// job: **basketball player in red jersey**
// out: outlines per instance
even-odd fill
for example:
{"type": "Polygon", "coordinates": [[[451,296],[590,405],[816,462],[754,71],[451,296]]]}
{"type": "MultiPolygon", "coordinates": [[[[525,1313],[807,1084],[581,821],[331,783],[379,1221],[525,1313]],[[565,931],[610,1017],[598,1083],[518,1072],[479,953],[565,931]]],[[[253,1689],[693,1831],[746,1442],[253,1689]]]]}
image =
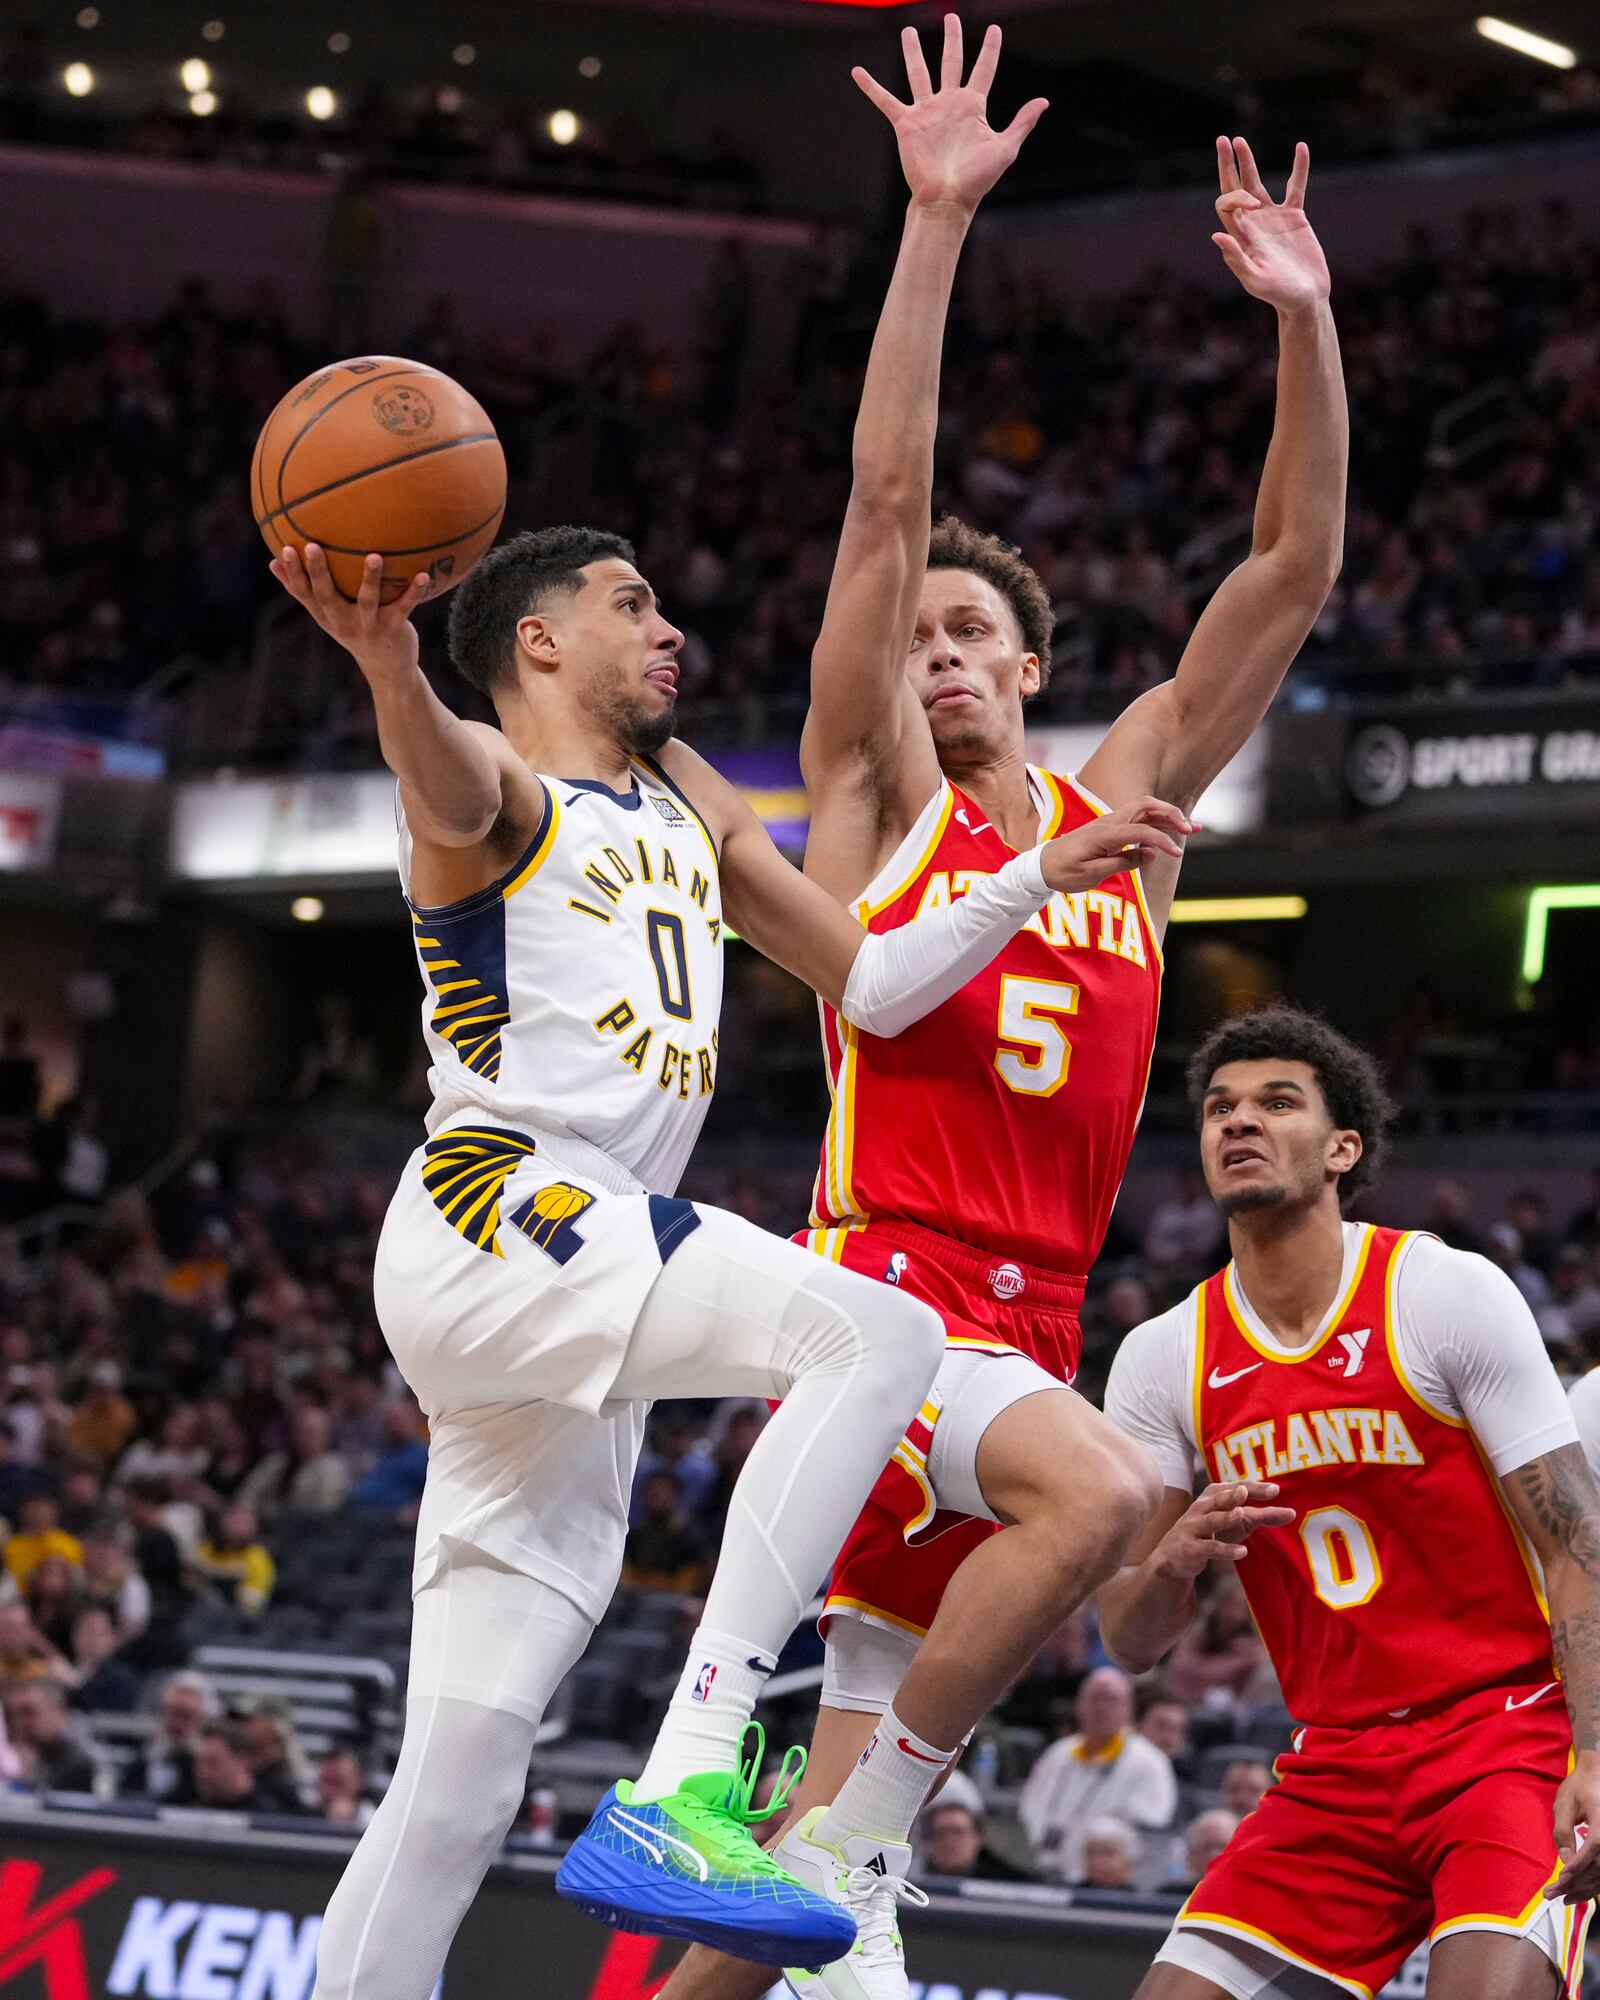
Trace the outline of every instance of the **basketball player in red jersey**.
{"type": "Polygon", "coordinates": [[[1235,1565],[1299,1731],[1271,1789],[1191,1895],[1137,2000],[1262,2000],[1376,1993],[1423,1938],[1432,1939],[1428,2000],[1544,2000],[1579,1990],[1583,1937],[1600,1877],[1600,1843],[1578,1849],[1575,1830],[1600,1818],[1600,1507],[1567,1404],[1527,1305],[1502,1271],[1425,1235],[1342,1221],[1341,1205],[1372,1169],[1388,1109],[1374,1064],[1323,1022],[1286,1008],[1225,1022],[1198,1051],[1190,1073],[1207,1184],[1228,1220],[1233,1261],[1176,1308],[1131,1332],[1113,1363],[1106,1413],[1159,1460],[1166,1493],[1132,1561],[1101,1592],[1102,1636],[1115,1657],[1134,1672],[1153,1667],[1189,1622],[1205,1569],[1235,1565]]]}
{"type": "MultiPolygon", "coordinates": [[[[1058,898],[992,965],[885,1055],[827,1012],[823,1024],[834,1102],[809,1241],[823,1254],[932,1302],[944,1317],[949,1348],[932,1396],[893,1459],[836,1565],[827,1604],[828,1667],[801,1812],[780,1843],[785,1866],[850,1903],[858,1946],[817,1979],[790,1973],[790,1986],[847,2000],[903,2000],[907,1990],[894,1907],[913,1817],[965,1737],[1068,1613],[1117,1568],[1157,1501],[1155,1468],[1074,1392],[1083,1278],[1099,1249],[1137,1125],[1156,1025],[1163,933],[1178,862],[1108,879],[1094,897],[1058,898]]],[[[854,485],[814,665],[802,760],[813,812],[806,870],[874,929],[890,929],[961,893],[1040,835],[1156,792],[1187,812],[1259,722],[1332,586],[1342,547],[1347,428],[1326,264],[1302,208],[1309,160],[1301,147],[1283,204],[1271,201],[1245,143],[1219,141],[1219,249],[1246,289],[1278,311],[1278,415],[1258,500],[1253,551],[1204,611],[1172,681],[1140,697],[1113,726],[1077,781],[1037,770],[1026,761],[1023,704],[1046,677],[1052,619],[1045,589],[1013,550],[953,522],[928,528],[943,325],[958,255],[976,204],[1010,163],[1038,105],[995,134],[985,115],[1001,37],[992,27],[965,84],[960,26],[949,15],[937,90],[912,29],[903,34],[912,102],[905,105],[860,70],[856,81],[893,124],[912,205],[868,368],[854,446],[854,485]]],[[[697,1950],[669,1981],[666,2000],[751,2000],[761,1976],[697,1950]]]]}

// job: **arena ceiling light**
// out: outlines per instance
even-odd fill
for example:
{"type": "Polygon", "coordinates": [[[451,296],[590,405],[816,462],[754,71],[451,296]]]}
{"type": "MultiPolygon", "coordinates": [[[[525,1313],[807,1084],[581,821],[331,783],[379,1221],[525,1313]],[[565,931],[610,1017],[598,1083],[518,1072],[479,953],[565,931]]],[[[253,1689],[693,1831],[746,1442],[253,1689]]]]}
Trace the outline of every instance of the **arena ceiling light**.
{"type": "Polygon", "coordinates": [[[63,85],[69,95],[78,98],[86,98],[96,87],[95,73],[87,63],[75,62],[65,68],[62,78],[63,85]]]}
{"type": "Polygon", "coordinates": [[[1544,970],[1549,914],[1552,910],[1600,907],[1600,883],[1539,887],[1531,891],[1525,925],[1522,970],[1523,980],[1530,985],[1538,984],[1544,970]]]}
{"type": "Polygon", "coordinates": [[[333,90],[326,86],[314,86],[305,95],[305,108],[311,117],[320,122],[325,122],[333,117],[337,109],[337,98],[333,90]]]}
{"type": "Polygon", "coordinates": [[[1212,898],[1179,898],[1174,901],[1170,913],[1171,923],[1210,923],[1278,921],[1299,919],[1307,914],[1307,901],[1299,895],[1285,894],[1212,898]]]}
{"type": "Polygon", "coordinates": [[[218,97],[208,88],[193,92],[188,99],[188,107],[192,115],[203,118],[212,116],[218,108],[218,97]]]}
{"type": "Polygon", "coordinates": [[[79,10],[76,16],[76,22],[80,29],[91,30],[98,25],[100,18],[99,8],[92,6],[85,6],[79,10]]]}
{"type": "Polygon", "coordinates": [[[213,43],[220,41],[226,33],[226,25],[221,19],[211,19],[204,23],[200,31],[203,39],[213,43]]]}
{"type": "Polygon", "coordinates": [[[192,96],[209,91],[212,80],[210,68],[205,60],[196,57],[184,60],[179,70],[179,79],[183,89],[192,96]]]}
{"type": "Polygon", "coordinates": [[[579,135],[581,128],[577,115],[569,109],[557,109],[551,113],[547,121],[547,130],[550,138],[556,145],[564,147],[573,143],[579,135]]]}
{"type": "Polygon", "coordinates": [[[321,920],[324,915],[324,902],[316,896],[304,895],[292,900],[290,914],[297,922],[312,923],[321,920]]]}
{"type": "Polygon", "coordinates": [[[1577,61],[1576,53],[1570,47],[1494,16],[1480,16],[1475,23],[1477,32],[1486,39],[1526,57],[1564,70],[1575,68],[1577,61]]]}

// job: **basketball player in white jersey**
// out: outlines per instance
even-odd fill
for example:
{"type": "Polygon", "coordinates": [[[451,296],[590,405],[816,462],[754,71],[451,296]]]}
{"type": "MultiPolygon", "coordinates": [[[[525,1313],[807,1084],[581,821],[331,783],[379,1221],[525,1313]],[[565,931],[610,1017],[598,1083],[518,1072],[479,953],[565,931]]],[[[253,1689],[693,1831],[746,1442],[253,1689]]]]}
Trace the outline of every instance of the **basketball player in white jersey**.
{"type": "Polygon", "coordinates": [[[608,1923],[693,1937],[778,1964],[824,1963],[853,1942],[850,1917],[769,1862],[749,1835],[751,1779],[740,1749],[762,1682],[935,1371],[942,1333],[930,1309],[674,1192],[715,1082],[723,918],[867,1032],[894,1034],[960,987],[1055,890],[1080,890],[1156,854],[1175,855],[1189,821],[1150,799],[1025,854],[926,922],[874,938],[785,862],[740,794],[672,736],[680,642],[620,538],[583,528],[520,535],[489,554],[456,591],[449,634],[456,668],[495,702],[500,728],[461,722],[434,697],[420,669],[412,613],[429,579],[379,609],[380,559],[371,556],[356,605],[336,594],[320,549],[274,560],[277,578],[355,658],[373,692],[384,758],[399,779],[401,865],[425,985],[423,1027],[433,1059],[429,1137],[406,1168],[379,1242],[374,1294],[387,1341],[431,1423],[430,1469],[419,1521],[408,1723],[394,1780],[328,1908],[315,2000],[426,2000],[464,1912],[520,1801],[534,1733],[550,1695],[581,1652],[616,1583],[645,1402],[653,1397],[735,1395],[783,1399],[735,1488],[720,1561],[684,1673],[641,1779],[611,1792],[562,1870],[562,1890],[608,1923]]]}

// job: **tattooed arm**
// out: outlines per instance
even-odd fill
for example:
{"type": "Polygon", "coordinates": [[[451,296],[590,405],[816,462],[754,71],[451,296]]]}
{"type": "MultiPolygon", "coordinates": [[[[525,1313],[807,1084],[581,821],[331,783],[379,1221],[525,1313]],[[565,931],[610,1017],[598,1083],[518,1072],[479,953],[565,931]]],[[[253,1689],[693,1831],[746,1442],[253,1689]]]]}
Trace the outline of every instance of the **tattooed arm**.
{"type": "Polygon", "coordinates": [[[1600,1831],[1578,1852],[1573,1829],[1582,1824],[1600,1830],[1600,1498],[1580,1445],[1567,1443],[1508,1473],[1501,1482],[1510,1506],[1542,1564],[1551,1620],[1554,1657],[1563,1682],[1574,1735],[1575,1764],[1556,1797],[1555,1830],[1561,1872],[1544,1894],[1579,1903],[1600,1893],[1600,1831]]]}

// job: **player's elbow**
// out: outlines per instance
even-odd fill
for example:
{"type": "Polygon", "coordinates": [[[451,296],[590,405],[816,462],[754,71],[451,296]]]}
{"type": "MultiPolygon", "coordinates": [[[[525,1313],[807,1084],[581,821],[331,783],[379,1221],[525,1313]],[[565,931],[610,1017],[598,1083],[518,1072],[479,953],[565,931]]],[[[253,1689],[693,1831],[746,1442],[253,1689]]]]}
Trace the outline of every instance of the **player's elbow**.
{"type": "Polygon", "coordinates": [[[1260,565],[1284,613],[1297,613],[1309,625],[1321,613],[1343,567],[1342,523],[1335,533],[1299,532],[1291,528],[1267,548],[1254,551],[1252,560],[1260,565]]]}

